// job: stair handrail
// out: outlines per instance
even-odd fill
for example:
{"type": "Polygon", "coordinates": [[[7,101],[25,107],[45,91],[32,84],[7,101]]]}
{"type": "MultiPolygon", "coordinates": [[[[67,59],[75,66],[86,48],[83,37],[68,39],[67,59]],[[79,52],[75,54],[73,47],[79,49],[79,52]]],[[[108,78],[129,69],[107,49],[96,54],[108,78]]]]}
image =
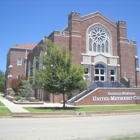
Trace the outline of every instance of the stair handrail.
{"type": "Polygon", "coordinates": [[[88,90],[84,90],[84,91],[80,93],[77,95],[76,95],[66,102],[70,102],[81,95],[82,94],[88,90]]]}

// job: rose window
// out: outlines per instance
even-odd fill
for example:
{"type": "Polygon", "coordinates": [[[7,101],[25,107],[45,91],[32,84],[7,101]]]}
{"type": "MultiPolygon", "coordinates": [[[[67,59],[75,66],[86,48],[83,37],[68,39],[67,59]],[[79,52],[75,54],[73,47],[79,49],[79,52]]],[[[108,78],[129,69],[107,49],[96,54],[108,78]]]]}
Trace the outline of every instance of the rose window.
{"type": "Polygon", "coordinates": [[[105,30],[100,27],[93,27],[89,32],[88,36],[89,42],[89,51],[100,52],[104,52],[108,53],[109,38],[107,32],[106,34],[105,30]]]}

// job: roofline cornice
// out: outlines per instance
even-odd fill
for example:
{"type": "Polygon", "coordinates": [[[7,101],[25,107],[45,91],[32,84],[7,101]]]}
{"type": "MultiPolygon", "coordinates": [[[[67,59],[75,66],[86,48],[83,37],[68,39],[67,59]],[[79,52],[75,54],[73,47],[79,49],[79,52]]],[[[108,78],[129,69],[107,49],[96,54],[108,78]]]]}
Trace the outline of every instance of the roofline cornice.
{"type": "Polygon", "coordinates": [[[18,48],[12,47],[14,48],[10,48],[9,50],[13,49],[16,50],[14,49],[19,50],[33,50],[35,48],[30,49],[32,48],[18,48]]]}
{"type": "Polygon", "coordinates": [[[89,14],[87,14],[83,16],[80,17],[83,18],[87,16],[93,15],[94,14],[99,13],[101,12],[97,11],[89,14]]]}
{"type": "MultiPolygon", "coordinates": [[[[87,16],[85,16],[81,17],[81,21],[82,22],[86,20],[91,19],[91,18],[99,16],[100,17],[112,25],[116,28],[117,28],[117,25],[113,22],[101,14],[99,13],[90,17],[85,18],[87,16]],[[83,18],[84,18],[86,19],[82,19],[83,18]]],[[[87,15],[88,16],[93,14],[94,13],[87,15]]]]}

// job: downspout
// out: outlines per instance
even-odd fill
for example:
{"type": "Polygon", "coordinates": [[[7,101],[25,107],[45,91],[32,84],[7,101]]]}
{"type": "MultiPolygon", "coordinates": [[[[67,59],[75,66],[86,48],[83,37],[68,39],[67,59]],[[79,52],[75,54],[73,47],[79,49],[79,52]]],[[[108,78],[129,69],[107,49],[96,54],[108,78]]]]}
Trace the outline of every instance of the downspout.
{"type": "Polygon", "coordinates": [[[25,77],[26,75],[26,69],[27,65],[26,67],[27,63],[27,49],[26,49],[25,62],[25,77]]]}

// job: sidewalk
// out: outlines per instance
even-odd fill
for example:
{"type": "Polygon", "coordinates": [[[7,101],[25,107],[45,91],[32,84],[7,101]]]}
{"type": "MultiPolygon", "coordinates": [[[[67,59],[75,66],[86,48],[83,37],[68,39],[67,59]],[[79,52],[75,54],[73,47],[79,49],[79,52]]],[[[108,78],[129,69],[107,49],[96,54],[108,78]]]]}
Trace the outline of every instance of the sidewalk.
{"type": "MultiPolygon", "coordinates": [[[[34,118],[38,117],[42,118],[46,117],[44,118],[51,118],[49,117],[53,118],[55,117],[59,118],[68,117],[88,117],[103,116],[110,115],[108,116],[113,115],[127,115],[140,114],[140,110],[124,110],[120,111],[122,110],[114,111],[94,111],[86,112],[82,111],[74,112],[30,112],[24,109],[23,107],[62,107],[63,105],[64,104],[56,103],[50,103],[44,102],[44,104],[38,105],[23,105],[15,104],[6,99],[2,97],[0,97],[0,101],[10,110],[12,114],[11,117],[30,117],[34,118]]],[[[72,105],[68,105],[66,104],[67,107],[72,107],[72,105]]]]}
{"type": "MultiPolygon", "coordinates": [[[[5,104],[5,105],[11,112],[12,113],[26,113],[30,112],[26,110],[22,107],[62,107],[63,105],[64,104],[56,103],[50,103],[44,102],[44,104],[37,105],[33,104],[32,105],[30,104],[24,104],[18,105],[20,104],[15,104],[12,102],[2,97],[0,97],[0,101],[4,104],[5,104]]],[[[70,105],[65,105],[68,106],[72,106],[70,105]]]]}
{"type": "Polygon", "coordinates": [[[13,113],[17,113],[17,112],[21,113],[25,113],[30,112],[24,109],[20,106],[16,105],[12,102],[11,102],[8,100],[4,98],[0,98],[0,101],[13,113]]]}

